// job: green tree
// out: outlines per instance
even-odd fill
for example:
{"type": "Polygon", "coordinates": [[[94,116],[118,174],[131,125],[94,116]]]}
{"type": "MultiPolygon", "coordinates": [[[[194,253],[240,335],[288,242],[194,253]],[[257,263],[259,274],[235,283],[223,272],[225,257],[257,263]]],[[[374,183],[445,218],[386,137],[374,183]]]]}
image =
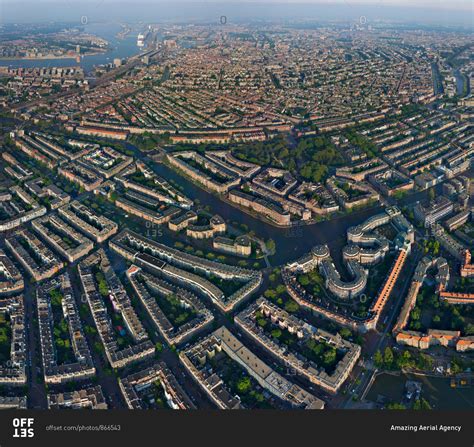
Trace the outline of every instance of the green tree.
{"type": "Polygon", "coordinates": [[[237,383],[237,389],[239,393],[245,394],[249,392],[251,388],[251,382],[249,377],[243,377],[239,379],[237,383]]]}
{"type": "Polygon", "coordinates": [[[404,404],[400,403],[389,403],[386,407],[386,409],[393,410],[406,410],[406,406],[404,404]]]}
{"type": "Polygon", "coordinates": [[[309,275],[302,274],[304,275],[299,276],[298,281],[302,286],[306,286],[310,284],[310,280],[308,276],[309,275]]]}
{"type": "Polygon", "coordinates": [[[381,368],[384,364],[384,359],[382,353],[379,351],[381,350],[377,350],[374,355],[374,363],[377,368],[381,368]]]}
{"type": "Polygon", "coordinates": [[[427,371],[431,371],[433,368],[433,361],[432,357],[426,354],[421,353],[417,360],[417,367],[422,370],[427,371]]]}
{"type": "Polygon", "coordinates": [[[414,364],[414,362],[411,355],[409,351],[405,350],[398,358],[397,360],[397,364],[398,368],[403,369],[401,368],[412,367],[414,364]]]}
{"type": "Polygon", "coordinates": [[[337,354],[336,351],[336,349],[332,348],[331,348],[324,353],[323,357],[323,361],[324,365],[329,366],[333,365],[335,363],[337,354]]]}
{"type": "Polygon", "coordinates": [[[469,322],[466,326],[465,331],[466,335],[474,335],[474,324],[470,323],[469,322]]]}
{"type": "Polygon", "coordinates": [[[434,200],[436,196],[436,192],[434,188],[431,188],[429,191],[429,198],[430,200],[434,200]]]}
{"type": "Polygon", "coordinates": [[[352,335],[351,331],[347,328],[343,328],[339,330],[339,335],[340,333],[341,337],[346,338],[346,339],[351,337],[352,335]]]}
{"type": "Polygon", "coordinates": [[[285,310],[290,313],[294,313],[298,311],[299,309],[299,305],[293,300],[288,300],[285,304],[285,310]]]}
{"type": "Polygon", "coordinates": [[[281,337],[282,333],[283,332],[279,329],[273,329],[271,332],[272,337],[279,339],[281,337]]]}
{"type": "Polygon", "coordinates": [[[384,353],[384,366],[388,369],[392,368],[394,360],[394,356],[392,351],[390,347],[386,347],[384,353]]]}
{"type": "Polygon", "coordinates": [[[266,247],[269,253],[275,253],[276,247],[275,241],[273,239],[269,239],[266,243],[266,247]]]}
{"type": "Polygon", "coordinates": [[[415,410],[431,410],[432,408],[428,401],[426,399],[422,398],[421,399],[417,399],[414,403],[413,408],[415,410]]]}
{"type": "Polygon", "coordinates": [[[458,374],[464,371],[465,368],[463,363],[460,359],[456,358],[455,358],[451,361],[450,370],[452,375],[458,374]]]}
{"type": "Polygon", "coordinates": [[[412,312],[411,315],[411,319],[414,321],[418,321],[420,319],[421,313],[421,309],[419,307],[415,307],[412,312]]]}
{"type": "Polygon", "coordinates": [[[267,289],[264,293],[264,295],[265,297],[273,300],[274,299],[277,297],[277,294],[275,290],[271,289],[267,289]]]}
{"type": "Polygon", "coordinates": [[[286,292],[286,288],[285,285],[281,284],[278,284],[276,288],[276,292],[279,296],[280,295],[286,292]]]}

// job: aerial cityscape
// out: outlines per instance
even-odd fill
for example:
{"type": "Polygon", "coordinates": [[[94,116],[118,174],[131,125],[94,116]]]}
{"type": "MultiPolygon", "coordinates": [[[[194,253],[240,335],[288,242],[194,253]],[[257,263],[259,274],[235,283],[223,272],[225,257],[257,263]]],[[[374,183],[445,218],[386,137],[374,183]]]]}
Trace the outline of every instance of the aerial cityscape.
{"type": "Polygon", "coordinates": [[[119,18],[120,7],[108,17],[101,12],[113,7],[105,0],[83,6],[63,4],[64,18],[56,11],[49,20],[21,14],[12,1],[1,5],[0,38],[0,409],[112,409],[437,410],[474,410],[474,38],[472,22],[446,19],[392,18],[375,1],[363,16],[360,5],[344,4],[345,16],[313,16],[311,11],[281,18],[275,16],[227,15],[224,5],[198,17],[193,7],[180,18],[145,9],[119,18]]]}

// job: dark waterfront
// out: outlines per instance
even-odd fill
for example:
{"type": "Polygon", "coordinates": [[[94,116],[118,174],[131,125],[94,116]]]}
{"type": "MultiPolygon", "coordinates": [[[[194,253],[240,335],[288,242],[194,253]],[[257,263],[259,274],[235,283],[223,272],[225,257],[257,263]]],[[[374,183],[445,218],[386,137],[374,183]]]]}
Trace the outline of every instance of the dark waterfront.
{"type": "Polygon", "coordinates": [[[378,398],[382,397],[390,402],[401,402],[404,398],[406,381],[411,380],[422,383],[422,396],[429,401],[434,410],[452,410],[456,409],[471,410],[474,408],[474,389],[472,385],[463,387],[453,386],[450,378],[444,377],[437,377],[423,376],[412,374],[402,374],[398,375],[383,373],[377,377],[368,394],[367,398],[372,401],[377,401],[378,398]]]}

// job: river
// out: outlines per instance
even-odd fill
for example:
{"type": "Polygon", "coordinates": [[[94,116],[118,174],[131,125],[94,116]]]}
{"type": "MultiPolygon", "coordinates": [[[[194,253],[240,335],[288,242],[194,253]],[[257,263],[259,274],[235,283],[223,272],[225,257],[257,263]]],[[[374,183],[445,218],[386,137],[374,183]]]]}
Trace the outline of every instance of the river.
{"type": "Polygon", "coordinates": [[[95,55],[83,56],[78,64],[75,58],[59,59],[48,59],[28,60],[24,59],[8,60],[0,60],[0,66],[8,66],[13,68],[52,67],[62,67],[81,66],[88,75],[92,71],[95,65],[111,63],[116,58],[124,59],[132,56],[138,54],[140,50],[136,44],[136,34],[133,32],[129,33],[124,39],[117,39],[116,34],[121,30],[121,26],[117,23],[92,23],[84,26],[84,32],[96,35],[107,40],[112,48],[108,52],[95,55]]]}

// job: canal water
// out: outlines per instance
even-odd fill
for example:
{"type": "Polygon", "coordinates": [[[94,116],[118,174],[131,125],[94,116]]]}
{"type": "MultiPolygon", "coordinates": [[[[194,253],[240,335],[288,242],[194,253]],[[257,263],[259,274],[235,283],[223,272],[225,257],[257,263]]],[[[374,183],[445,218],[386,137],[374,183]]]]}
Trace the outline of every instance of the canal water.
{"type": "Polygon", "coordinates": [[[469,82],[466,76],[463,76],[459,69],[458,69],[453,72],[453,73],[456,79],[456,91],[458,96],[462,97],[464,96],[468,96],[470,92],[470,87],[469,82]],[[466,93],[465,95],[463,94],[466,93]]]}
{"type": "Polygon", "coordinates": [[[462,387],[461,386],[451,387],[451,379],[443,377],[431,377],[408,374],[395,375],[384,373],[377,377],[366,398],[368,400],[376,402],[379,396],[383,396],[387,402],[394,402],[399,403],[403,402],[405,395],[405,385],[408,379],[422,383],[422,389],[421,396],[429,402],[433,409],[440,410],[474,410],[474,385],[462,387]]]}
{"type": "Polygon", "coordinates": [[[280,265],[295,259],[308,252],[314,245],[326,243],[330,248],[336,264],[340,264],[341,251],[346,243],[346,230],[351,226],[359,224],[371,216],[381,211],[382,207],[378,207],[353,213],[342,217],[309,225],[303,225],[295,227],[283,228],[276,227],[248,214],[199,187],[180,175],[164,164],[150,162],[156,173],[169,181],[173,181],[183,188],[185,194],[193,200],[199,200],[201,206],[209,205],[214,213],[221,215],[224,219],[230,222],[234,221],[247,226],[249,231],[253,230],[257,236],[266,240],[273,239],[276,244],[276,254],[269,258],[272,265],[280,265]]]}
{"type": "MultiPolygon", "coordinates": [[[[317,244],[328,244],[335,264],[343,277],[346,271],[342,261],[342,249],[347,244],[346,233],[349,227],[360,224],[370,217],[382,211],[384,206],[377,206],[369,209],[365,209],[338,217],[334,217],[329,220],[307,225],[301,225],[288,228],[275,226],[261,220],[222,200],[216,195],[209,192],[198,186],[163,163],[158,163],[145,156],[144,161],[159,175],[176,186],[181,187],[185,195],[194,201],[198,200],[201,207],[209,206],[212,212],[221,215],[227,222],[247,225],[249,231],[254,231],[257,237],[266,240],[273,239],[276,244],[276,253],[268,258],[273,266],[281,265],[294,260],[310,251],[317,244]]],[[[418,201],[426,200],[428,196],[428,189],[410,195],[399,201],[399,206],[412,206],[418,201]]],[[[125,143],[126,148],[131,151],[139,158],[144,157],[131,143],[125,143]]]]}

